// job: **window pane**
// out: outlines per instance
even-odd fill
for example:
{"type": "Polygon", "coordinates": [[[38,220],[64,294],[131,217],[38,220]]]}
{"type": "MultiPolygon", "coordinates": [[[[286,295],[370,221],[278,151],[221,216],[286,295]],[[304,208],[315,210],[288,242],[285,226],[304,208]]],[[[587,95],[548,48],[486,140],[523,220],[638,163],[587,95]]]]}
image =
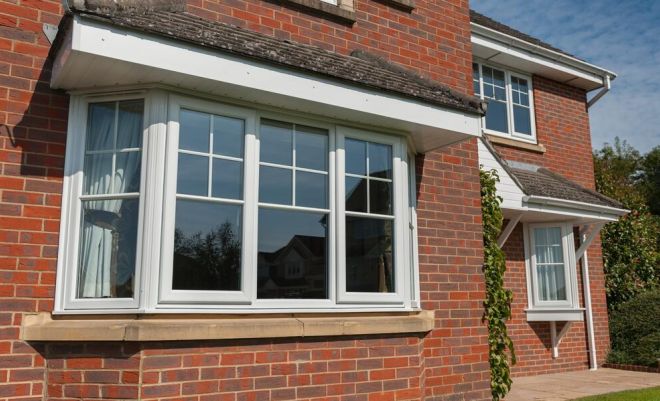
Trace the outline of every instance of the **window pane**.
{"type": "Polygon", "coordinates": [[[480,88],[479,81],[473,81],[473,89],[475,97],[480,95],[480,88]]]}
{"type": "Polygon", "coordinates": [[[104,153],[102,154],[94,154],[85,156],[84,167],[84,175],[83,194],[106,194],[110,193],[112,177],[113,176],[112,167],[113,153],[104,153]]]}
{"type": "Polygon", "coordinates": [[[134,291],[134,281],[137,239],[137,227],[139,207],[139,199],[115,199],[99,201],[82,201],[82,227],[80,243],[80,257],[77,288],[77,298],[132,298],[134,291]]]}
{"type": "Polygon", "coordinates": [[[346,292],[394,292],[393,241],[393,221],[387,220],[375,219],[347,216],[346,221],[346,292]]]}
{"type": "Polygon", "coordinates": [[[346,200],[345,209],[348,211],[367,212],[367,190],[368,180],[366,179],[347,176],[346,179],[346,200]]]}
{"type": "Polygon", "coordinates": [[[192,155],[180,153],[178,163],[177,188],[177,193],[204,196],[208,196],[208,167],[209,159],[208,157],[192,155]]]}
{"type": "Polygon", "coordinates": [[[392,147],[388,145],[369,143],[369,149],[368,153],[369,163],[369,175],[373,177],[388,178],[392,178],[392,147]]]}
{"type": "Polygon", "coordinates": [[[493,72],[493,71],[490,67],[484,66],[482,66],[483,78],[484,83],[492,84],[493,82],[492,76],[493,72]]]}
{"type": "Polygon", "coordinates": [[[494,87],[491,85],[484,85],[484,96],[487,98],[494,98],[494,87]]]}
{"type": "Polygon", "coordinates": [[[118,128],[117,131],[117,149],[141,147],[142,142],[143,120],[143,100],[135,100],[131,101],[127,101],[119,102],[118,128]]]}
{"type": "Polygon", "coordinates": [[[296,171],[296,206],[320,208],[327,208],[327,175],[312,173],[301,171],[296,171]]]}
{"type": "Polygon", "coordinates": [[[292,170],[286,169],[263,166],[261,166],[259,173],[259,202],[292,205],[292,170]]]}
{"type": "Polygon", "coordinates": [[[504,88],[496,87],[495,88],[495,99],[499,100],[506,101],[506,93],[504,88]]]}
{"type": "Polygon", "coordinates": [[[492,130],[501,132],[508,133],[508,127],[507,110],[506,103],[497,101],[492,101],[492,100],[488,102],[486,117],[486,128],[492,130]]]}
{"type": "Polygon", "coordinates": [[[370,208],[370,213],[392,215],[392,183],[388,182],[373,180],[369,181],[370,188],[369,192],[370,208]]]}
{"type": "Polygon", "coordinates": [[[521,133],[531,135],[531,128],[530,109],[523,107],[514,105],[513,109],[514,113],[514,125],[516,133],[521,133]]]}
{"type": "Polygon", "coordinates": [[[260,131],[260,161],[264,162],[280,164],[289,166],[292,165],[293,124],[269,120],[262,120],[260,131]]]}
{"type": "Polygon", "coordinates": [[[113,184],[115,193],[138,192],[140,187],[141,152],[137,151],[132,151],[130,152],[122,152],[116,154],[116,161],[114,182],[113,184]]]}
{"type": "Polygon", "coordinates": [[[505,77],[504,72],[499,70],[493,69],[493,73],[494,79],[493,81],[494,85],[501,87],[505,87],[505,77]]]}
{"type": "Polygon", "coordinates": [[[347,138],[345,141],[345,169],[346,173],[360,175],[366,175],[366,142],[347,138]]]}
{"type": "Polygon", "coordinates": [[[526,93],[528,92],[528,87],[527,80],[519,78],[518,77],[519,89],[520,91],[526,93]]]}
{"type": "Polygon", "coordinates": [[[179,139],[179,149],[203,152],[209,152],[210,124],[210,115],[205,113],[197,112],[184,109],[180,111],[179,124],[180,124],[179,139]]]}
{"type": "Polygon", "coordinates": [[[212,162],[212,197],[234,199],[242,199],[242,163],[240,162],[214,158],[212,162]]]}
{"type": "Polygon", "coordinates": [[[260,208],[259,212],[258,239],[258,273],[257,292],[258,298],[284,298],[323,299],[327,298],[327,215],[322,213],[316,213],[276,210],[260,208]]]}
{"type": "Polygon", "coordinates": [[[550,266],[537,266],[537,271],[539,286],[539,299],[542,301],[558,301],[567,300],[566,293],[564,271],[564,265],[558,266],[548,265],[550,266]]]}
{"type": "Polygon", "coordinates": [[[220,116],[214,116],[213,149],[213,153],[215,154],[241,158],[243,157],[244,127],[244,120],[240,119],[220,116]]]}
{"type": "Polygon", "coordinates": [[[529,106],[529,98],[528,94],[522,93],[520,95],[520,104],[524,105],[525,106],[529,106]]]}
{"type": "Polygon", "coordinates": [[[88,126],[86,138],[86,150],[107,150],[114,149],[115,116],[116,112],[116,102],[108,102],[106,103],[95,103],[89,105],[88,118],[88,126]]]}
{"type": "Polygon", "coordinates": [[[184,200],[177,200],[176,209],[172,290],[213,290],[236,291],[240,290],[241,268],[241,218],[242,206],[184,200]]]}
{"type": "Polygon", "coordinates": [[[326,130],[297,125],[296,128],[296,166],[311,169],[327,171],[328,153],[328,138],[326,130]]]}
{"type": "Polygon", "coordinates": [[[515,77],[511,77],[511,80],[512,90],[517,91],[519,90],[518,80],[519,79],[515,77]]]}

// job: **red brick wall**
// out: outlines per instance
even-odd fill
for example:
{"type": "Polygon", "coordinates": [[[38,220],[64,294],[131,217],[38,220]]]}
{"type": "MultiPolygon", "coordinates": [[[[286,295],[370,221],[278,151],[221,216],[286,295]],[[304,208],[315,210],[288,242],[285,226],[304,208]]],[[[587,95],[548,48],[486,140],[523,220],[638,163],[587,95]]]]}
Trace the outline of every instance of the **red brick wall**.
{"type": "MultiPolygon", "coordinates": [[[[49,45],[42,31],[42,23],[58,24],[62,10],[60,1],[0,0],[0,216],[0,400],[114,399],[255,400],[263,399],[366,400],[484,400],[489,398],[486,332],[481,320],[483,294],[481,232],[476,141],[423,155],[417,160],[422,308],[436,311],[436,330],[427,335],[366,336],[307,339],[149,343],[26,343],[19,340],[19,329],[23,313],[52,310],[53,303],[68,96],[49,89],[49,45]]],[[[357,24],[349,26],[261,0],[190,1],[188,10],[207,18],[228,22],[282,38],[317,45],[344,54],[358,48],[369,50],[465,93],[471,91],[468,1],[419,1],[411,14],[371,1],[356,0],[357,24]]]]}
{"type": "MultiPolygon", "coordinates": [[[[504,158],[544,166],[588,188],[595,188],[589,121],[586,105],[586,91],[536,76],[533,81],[537,139],[547,150],[542,154],[504,146],[496,145],[498,151],[504,158]]],[[[520,376],[589,368],[588,345],[584,322],[574,323],[560,344],[558,359],[552,359],[549,322],[527,324],[524,310],[528,305],[526,285],[522,233],[520,224],[509,238],[504,249],[507,257],[506,285],[514,291],[513,318],[509,326],[519,359],[518,365],[514,369],[514,374],[520,376]]],[[[598,364],[602,365],[609,347],[609,336],[601,246],[598,237],[588,249],[590,279],[598,364]]],[[[584,308],[583,288],[580,263],[578,269],[578,285],[580,304],[584,308]]]]}

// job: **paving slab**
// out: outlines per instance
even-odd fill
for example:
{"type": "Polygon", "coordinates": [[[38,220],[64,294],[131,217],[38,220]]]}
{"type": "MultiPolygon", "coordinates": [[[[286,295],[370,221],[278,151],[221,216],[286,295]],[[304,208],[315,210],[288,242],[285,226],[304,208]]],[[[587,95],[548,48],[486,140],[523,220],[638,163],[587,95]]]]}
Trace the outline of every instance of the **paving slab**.
{"type": "Polygon", "coordinates": [[[601,368],[594,371],[587,370],[525,377],[518,377],[513,379],[512,390],[504,401],[566,401],[588,396],[621,391],[660,386],[660,374],[654,373],[637,372],[614,369],[601,368]]]}

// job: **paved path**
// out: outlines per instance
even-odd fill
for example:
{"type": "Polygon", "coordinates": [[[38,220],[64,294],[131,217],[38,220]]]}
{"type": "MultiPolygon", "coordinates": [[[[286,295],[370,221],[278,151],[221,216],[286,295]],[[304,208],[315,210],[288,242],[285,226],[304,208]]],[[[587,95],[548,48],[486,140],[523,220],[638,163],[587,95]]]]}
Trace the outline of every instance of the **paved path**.
{"type": "Polygon", "coordinates": [[[512,389],[504,401],[564,401],[587,396],[606,393],[649,387],[660,386],[660,374],[627,371],[614,369],[601,368],[595,371],[582,371],[534,376],[528,377],[514,378],[512,389]]]}

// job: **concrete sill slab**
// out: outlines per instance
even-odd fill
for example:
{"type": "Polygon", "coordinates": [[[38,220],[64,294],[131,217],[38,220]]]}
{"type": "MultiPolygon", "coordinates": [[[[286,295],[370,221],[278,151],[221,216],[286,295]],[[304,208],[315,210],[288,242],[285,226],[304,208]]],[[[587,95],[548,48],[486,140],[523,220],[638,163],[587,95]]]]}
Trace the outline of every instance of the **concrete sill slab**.
{"type": "Polygon", "coordinates": [[[168,341],[193,340],[268,338],[384,334],[429,332],[434,328],[434,311],[421,311],[413,313],[400,313],[325,315],[314,314],[218,316],[202,317],[198,315],[176,316],[167,316],[137,315],[117,317],[97,316],[55,317],[47,312],[24,315],[21,331],[21,339],[25,341],[168,341]]]}
{"type": "Polygon", "coordinates": [[[521,149],[543,154],[546,152],[545,146],[541,144],[535,144],[514,139],[506,138],[500,136],[489,134],[484,134],[491,143],[513,148],[521,149]]]}

